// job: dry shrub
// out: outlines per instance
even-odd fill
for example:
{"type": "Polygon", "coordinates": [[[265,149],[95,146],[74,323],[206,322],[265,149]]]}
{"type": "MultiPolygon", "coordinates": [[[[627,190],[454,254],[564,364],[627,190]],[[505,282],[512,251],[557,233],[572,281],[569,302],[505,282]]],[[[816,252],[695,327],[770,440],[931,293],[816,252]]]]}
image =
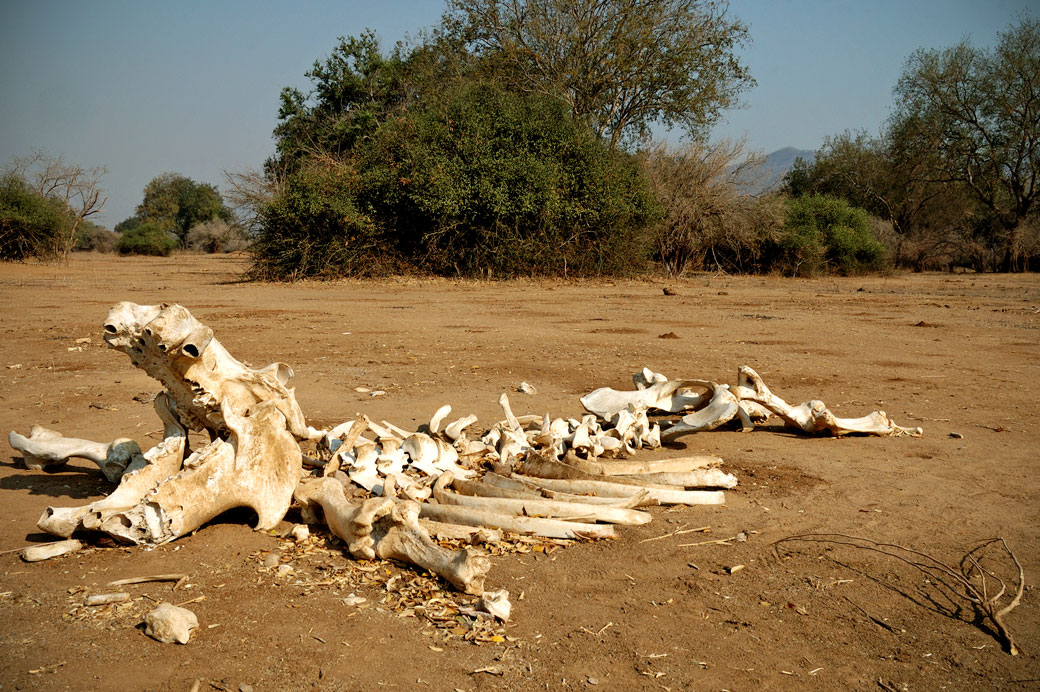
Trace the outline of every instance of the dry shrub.
{"type": "Polygon", "coordinates": [[[776,235],[783,221],[783,211],[778,201],[772,198],[759,198],[747,192],[755,188],[755,176],[762,175],[762,154],[746,152],[744,141],[726,141],[716,143],[696,142],[675,148],[660,143],[643,156],[644,170],[664,214],[653,230],[656,254],[666,272],[672,276],[707,267],[742,272],[760,270],[759,261],[763,243],[776,235]]]}
{"type": "Polygon", "coordinates": [[[225,253],[245,250],[249,244],[241,229],[237,226],[218,218],[214,218],[208,221],[198,223],[189,230],[186,237],[186,245],[189,250],[211,253],[225,253]]]}

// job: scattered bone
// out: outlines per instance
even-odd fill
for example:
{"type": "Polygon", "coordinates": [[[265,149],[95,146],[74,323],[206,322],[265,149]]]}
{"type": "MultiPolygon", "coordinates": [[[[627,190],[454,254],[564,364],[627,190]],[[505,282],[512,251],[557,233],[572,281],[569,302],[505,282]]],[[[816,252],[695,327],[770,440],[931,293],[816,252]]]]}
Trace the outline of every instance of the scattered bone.
{"type": "Polygon", "coordinates": [[[511,610],[511,605],[508,598],[509,594],[507,590],[498,590],[494,591],[485,591],[481,596],[479,603],[479,608],[504,622],[508,621],[511,610]]]}
{"type": "Polygon", "coordinates": [[[467,494],[515,498],[542,497],[560,501],[593,504],[630,509],[638,507],[660,505],[658,501],[652,498],[647,490],[630,486],[617,486],[613,484],[604,483],[600,485],[615,487],[622,491],[614,495],[604,495],[591,494],[592,488],[580,488],[584,494],[552,490],[537,484],[538,479],[519,476],[510,478],[494,473],[488,473],[482,479],[482,483],[455,481],[453,487],[467,494]]]}
{"type": "Polygon", "coordinates": [[[516,389],[518,392],[529,395],[535,395],[538,393],[535,387],[526,382],[522,382],[516,389]]]}
{"type": "Polygon", "coordinates": [[[909,436],[920,437],[923,433],[921,428],[904,428],[894,424],[883,411],[876,411],[860,418],[837,418],[820,400],[812,400],[796,406],[792,406],[771,392],[757,372],[747,366],[740,366],[740,375],[746,379],[748,388],[753,390],[754,394],[749,394],[745,398],[760,404],[784,420],[786,424],[808,433],[828,431],[837,436],[855,433],[883,436],[909,436]]]}
{"type": "Polygon", "coordinates": [[[106,479],[113,483],[117,483],[132,460],[141,454],[140,448],[135,441],[127,438],[119,438],[107,444],[82,439],[62,437],[61,433],[33,424],[28,438],[13,431],[9,432],[9,443],[12,448],[21,453],[27,468],[36,470],[65,464],[72,458],[85,458],[98,465],[106,479]]]}
{"type": "Polygon", "coordinates": [[[113,593],[93,595],[86,598],[84,604],[86,606],[97,606],[120,603],[126,602],[132,599],[130,594],[125,592],[116,592],[113,593]]]}
{"type": "Polygon", "coordinates": [[[650,522],[651,515],[636,510],[598,505],[564,502],[541,498],[522,499],[464,495],[450,492],[447,487],[453,480],[451,472],[445,472],[434,484],[434,496],[441,505],[451,505],[525,517],[543,517],[589,521],[602,521],[616,524],[639,525],[650,522]]]}
{"type": "Polygon", "coordinates": [[[27,562],[38,562],[81,550],[84,545],[78,540],[70,539],[46,544],[30,546],[25,547],[22,551],[21,558],[27,562]]]}
{"type": "Polygon", "coordinates": [[[158,581],[180,581],[188,578],[188,574],[153,574],[146,577],[129,577],[125,579],[118,579],[108,582],[108,586],[127,586],[131,584],[145,584],[158,581]]]}
{"type": "Polygon", "coordinates": [[[306,541],[310,536],[310,531],[308,526],[300,524],[294,525],[290,532],[290,535],[293,540],[298,543],[306,541]]]}
{"type": "Polygon", "coordinates": [[[440,522],[424,518],[420,518],[419,523],[431,536],[440,539],[455,539],[464,540],[472,544],[484,544],[500,542],[504,537],[501,530],[477,526],[467,526],[440,522]]]}
{"type": "Polygon", "coordinates": [[[605,420],[609,420],[620,412],[631,407],[641,407],[648,410],[655,410],[674,413],[696,408],[709,398],[706,394],[690,394],[689,389],[703,386],[703,380],[668,380],[663,382],[657,382],[644,388],[631,391],[621,391],[608,388],[600,388],[580,398],[580,402],[586,410],[605,420]]]}
{"type": "Polygon", "coordinates": [[[521,517],[484,510],[427,503],[419,505],[422,517],[442,522],[497,529],[522,534],[527,534],[551,538],[615,538],[616,534],[613,525],[587,523],[535,517],[521,517]]]}
{"type": "MultiPolygon", "coordinates": [[[[708,381],[698,381],[711,392],[711,397],[708,401],[707,406],[693,413],[683,416],[679,423],[661,432],[661,439],[666,442],[673,440],[682,435],[713,430],[740,415],[742,419],[747,416],[738,404],[736,396],[730,392],[727,386],[708,381]]],[[[746,421],[742,420],[742,429],[751,430],[751,422],[749,417],[746,421]]]]}
{"type": "Polygon", "coordinates": [[[156,608],[145,615],[145,634],[163,643],[175,642],[181,644],[187,644],[193,630],[199,626],[198,620],[195,614],[184,608],[176,606],[166,602],[162,602],[156,608]]]}
{"type": "Polygon", "coordinates": [[[477,594],[482,592],[485,575],[490,568],[490,563],[486,558],[467,551],[449,551],[436,544],[418,522],[420,506],[413,502],[396,500],[389,498],[373,498],[359,505],[352,505],[347,501],[341,484],[331,479],[302,479],[296,490],[296,499],[302,503],[321,506],[325,519],[333,533],[347,542],[350,552],[356,556],[367,559],[378,557],[402,560],[429,570],[443,577],[463,592],[477,594]]]}

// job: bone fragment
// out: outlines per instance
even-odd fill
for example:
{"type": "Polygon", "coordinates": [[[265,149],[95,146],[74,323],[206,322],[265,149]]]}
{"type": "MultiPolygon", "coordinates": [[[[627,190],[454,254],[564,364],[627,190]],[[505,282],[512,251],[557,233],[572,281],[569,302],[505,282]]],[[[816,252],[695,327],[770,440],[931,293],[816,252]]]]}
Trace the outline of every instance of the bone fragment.
{"type": "MultiPolygon", "coordinates": [[[[712,430],[728,422],[739,415],[743,414],[735,395],[724,385],[708,381],[699,381],[702,386],[706,387],[711,394],[707,406],[693,413],[683,416],[679,423],[662,431],[661,439],[666,442],[673,440],[682,435],[712,430]]],[[[750,429],[750,419],[746,422],[742,421],[742,428],[750,429]]]]}
{"type": "Polygon", "coordinates": [[[822,401],[812,400],[796,406],[792,406],[771,392],[757,372],[747,366],[740,366],[740,375],[745,378],[749,389],[753,389],[755,393],[747,395],[746,399],[759,403],[784,420],[786,424],[808,433],[828,431],[837,436],[855,433],[883,436],[909,436],[920,437],[923,433],[921,428],[904,428],[893,423],[883,411],[876,411],[860,418],[837,418],[822,401]]]}
{"type": "Polygon", "coordinates": [[[186,579],[188,575],[183,573],[173,573],[171,574],[162,574],[128,578],[116,580],[108,583],[108,587],[114,587],[144,583],[172,581],[177,582],[186,579]]]}
{"type": "Polygon", "coordinates": [[[499,529],[520,534],[528,534],[553,538],[615,538],[616,534],[613,525],[586,523],[534,517],[521,517],[489,511],[456,506],[425,503],[420,505],[422,517],[442,522],[499,529]]]}
{"type": "Polygon", "coordinates": [[[494,591],[485,591],[481,596],[479,603],[479,608],[504,622],[508,621],[511,610],[511,605],[508,598],[509,594],[507,590],[498,590],[494,591]]]}
{"type": "Polygon", "coordinates": [[[199,626],[197,616],[187,609],[164,602],[144,616],[145,634],[163,643],[175,642],[181,644],[187,644],[193,630],[199,626]]]}
{"type": "Polygon", "coordinates": [[[27,562],[36,562],[49,559],[77,551],[83,548],[83,544],[79,540],[72,539],[32,546],[28,546],[22,550],[21,558],[27,562]]]}
{"type": "Polygon", "coordinates": [[[334,534],[345,540],[351,553],[358,557],[369,559],[376,557],[399,560],[420,566],[443,577],[461,591],[480,595],[490,563],[487,558],[468,551],[449,551],[436,544],[418,522],[420,506],[413,502],[395,500],[391,498],[373,498],[359,505],[352,505],[347,501],[341,484],[332,479],[302,479],[295,491],[295,498],[302,503],[321,506],[327,523],[334,534]]]}
{"type": "Polygon", "coordinates": [[[638,525],[649,523],[652,518],[650,514],[636,510],[621,508],[572,502],[564,502],[541,498],[522,499],[464,495],[452,492],[447,489],[453,478],[450,472],[445,472],[434,485],[434,498],[442,505],[453,505],[525,517],[544,517],[590,521],[599,521],[617,524],[638,525]]]}
{"type": "MultiPolygon", "coordinates": [[[[363,417],[362,419],[356,420],[351,424],[347,433],[341,444],[342,449],[349,453],[354,447],[360,437],[368,427],[368,419],[363,417]]],[[[341,467],[342,456],[334,454],[331,460],[325,467],[323,476],[330,476],[341,467]]]]}
{"type": "Polygon", "coordinates": [[[82,439],[65,437],[57,432],[38,425],[32,425],[29,437],[23,436],[12,430],[9,434],[9,443],[12,448],[21,453],[28,469],[39,469],[66,464],[72,458],[85,458],[97,464],[105,478],[114,484],[118,482],[128,464],[142,452],[136,442],[127,438],[120,438],[106,444],[82,439]]]}
{"type": "Polygon", "coordinates": [[[674,413],[698,407],[710,397],[706,394],[694,394],[687,391],[692,388],[703,386],[704,380],[669,380],[664,382],[658,382],[643,389],[621,391],[608,388],[600,388],[580,398],[580,402],[586,410],[605,420],[609,420],[622,411],[634,407],[674,413]]]}
{"type": "Polygon", "coordinates": [[[428,428],[430,434],[436,434],[440,432],[440,426],[443,421],[451,412],[451,406],[446,404],[438,409],[431,418],[428,428]]]}
{"type": "Polygon", "coordinates": [[[85,599],[84,606],[98,606],[126,602],[132,599],[130,594],[125,592],[114,592],[116,593],[101,594],[89,596],[85,599]]]}
{"type": "Polygon", "coordinates": [[[457,420],[450,424],[445,428],[444,433],[451,440],[457,440],[463,435],[465,428],[477,421],[477,416],[472,414],[468,416],[457,420]]]}

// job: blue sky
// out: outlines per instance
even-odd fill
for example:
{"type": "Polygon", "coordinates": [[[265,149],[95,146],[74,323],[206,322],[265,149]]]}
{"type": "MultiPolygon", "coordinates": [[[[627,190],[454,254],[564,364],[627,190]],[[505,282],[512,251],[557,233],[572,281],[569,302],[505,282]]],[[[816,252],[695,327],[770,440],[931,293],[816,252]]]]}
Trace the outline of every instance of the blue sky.
{"type": "MultiPolygon", "coordinates": [[[[0,4],[0,168],[35,148],[85,166],[105,165],[110,170],[103,183],[109,199],[99,223],[111,227],[132,213],[148,180],[168,170],[223,187],[223,172],[257,168],[272,151],[279,92],[286,85],[308,88],[304,74],[315,60],[327,55],[339,35],[355,35],[370,26],[387,46],[438,21],[443,5],[437,0],[301,1],[233,0],[155,2],[132,0],[8,0],[0,4]]],[[[747,137],[750,146],[768,153],[786,146],[816,150],[824,137],[850,128],[878,132],[892,105],[892,89],[909,54],[917,48],[948,46],[966,37],[978,45],[992,45],[996,35],[1037,4],[1035,0],[732,0],[731,12],[750,25],[752,44],[741,54],[759,85],[745,96],[746,108],[734,112],[712,133],[717,137],[747,137]]]]}

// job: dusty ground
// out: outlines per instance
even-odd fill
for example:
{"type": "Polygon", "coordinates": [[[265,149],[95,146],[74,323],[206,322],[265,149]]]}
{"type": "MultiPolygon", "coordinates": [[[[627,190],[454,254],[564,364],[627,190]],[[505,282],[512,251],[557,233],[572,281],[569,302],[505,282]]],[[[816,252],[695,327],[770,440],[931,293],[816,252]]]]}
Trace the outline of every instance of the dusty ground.
{"type": "MultiPolygon", "coordinates": [[[[510,590],[515,613],[502,642],[474,644],[380,604],[388,574],[415,575],[388,562],[367,573],[334,545],[295,552],[283,539],[251,532],[244,512],[155,551],[106,545],[45,563],[25,564],[14,551],[0,556],[0,689],[188,690],[201,678],[201,689],[328,690],[664,689],[669,690],[1023,690],[1040,688],[1040,605],[1033,587],[1008,619],[1026,654],[1011,658],[963,602],[954,605],[917,571],[877,553],[814,542],[772,544],[781,538],[811,532],[842,532],[915,547],[953,564],[979,540],[1005,536],[1033,583],[1040,577],[1040,484],[1036,386],[1040,363],[1040,280],[1037,276],[921,275],[816,281],[698,276],[682,282],[494,283],[434,281],[281,285],[240,284],[241,258],[181,256],[166,260],[80,256],[66,266],[0,265],[0,393],[4,431],[41,423],[70,435],[105,440],[126,434],[148,447],[160,426],[146,402],[158,385],[100,342],[100,327],[109,306],[118,300],[180,302],[211,327],[233,354],[257,366],[279,359],[295,366],[298,399],[314,425],[338,422],[360,411],[409,428],[448,402],[459,415],[476,412],[485,428],[499,418],[496,397],[527,380],[540,394],[511,396],[517,413],[579,414],[578,396],[600,385],[627,387],[631,373],[646,364],[669,375],[734,381],[738,364],[755,366],[776,393],[793,402],[820,397],[842,416],[883,408],[899,423],[924,426],[923,439],[810,439],[770,427],[747,434],[724,430],[684,438],[686,449],[721,455],[741,481],[724,508],[655,509],[651,525],[623,530],[621,540],[496,557],[489,584],[510,590]],[[202,597],[190,605],[203,623],[188,646],[160,645],[135,626],[154,599],[182,602],[202,597]],[[190,586],[134,585],[131,605],[88,611],[79,604],[113,579],[165,572],[188,572],[190,586]],[[271,553],[297,568],[290,579],[277,578],[259,562],[271,553]],[[745,531],[746,543],[688,545],[745,531]],[[362,608],[342,603],[350,591],[369,598],[362,608]],[[388,392],[374,399],[352,391],[360,385],[388,392]]],[[[34,525],[45,506],[82,504],[109,489],[85,462],[51,473],[28,471],[12,450],[0,456],[0,551],[47,539],[34,525]]]]}

